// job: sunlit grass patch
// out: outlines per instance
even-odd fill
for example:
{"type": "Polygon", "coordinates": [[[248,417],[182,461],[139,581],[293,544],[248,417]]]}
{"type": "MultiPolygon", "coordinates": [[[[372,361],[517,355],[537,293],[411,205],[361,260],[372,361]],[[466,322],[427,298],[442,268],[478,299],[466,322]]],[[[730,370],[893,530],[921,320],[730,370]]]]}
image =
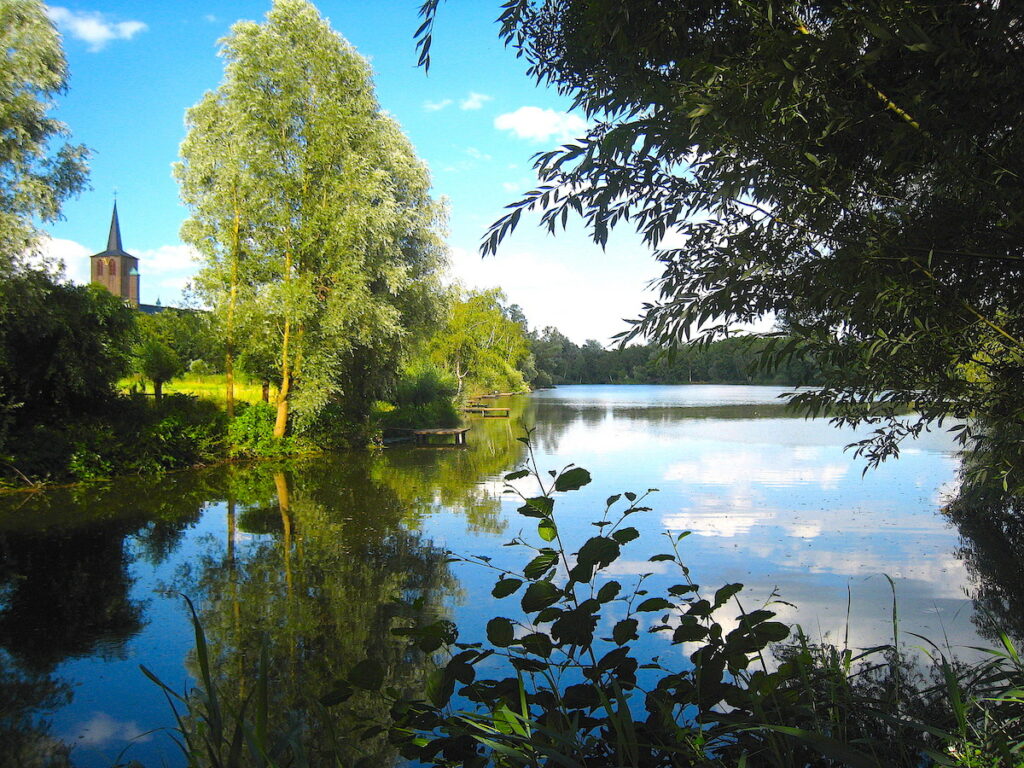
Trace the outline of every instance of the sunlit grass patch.
{"type": "MultiPolygon", "coordinates": [[[[185,376],[166,383],[163,388],[164,394],[176,393],[189,394],[224,406],[226,402],[226,378],[224,374],[211,374],[202,376],[185,376]]],[[[252,383],[240,378],[236,378],[234,387],[236,402],[256,403],[262,401],[262,386],[258,383],[252,383]]],[[[152,391],[151,383],[142,384],[136,377],[121,381],[121,388],[127,391],[133,387],[138,391],[152,391]]],[[[270,395],[272,403],[277,391],[272,388],[270,395]]]]}

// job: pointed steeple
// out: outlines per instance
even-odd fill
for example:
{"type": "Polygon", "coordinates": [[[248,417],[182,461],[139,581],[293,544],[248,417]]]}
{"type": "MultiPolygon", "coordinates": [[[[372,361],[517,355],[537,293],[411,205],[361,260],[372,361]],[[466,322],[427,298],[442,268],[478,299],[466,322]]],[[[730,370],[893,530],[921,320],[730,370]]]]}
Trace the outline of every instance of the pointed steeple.
{"type": "Polygon", "coordinates": [[[123,253],[122,243],[118,217],[116,200],[114,201],[113,210],[108,239],[106,252],[110,253],[123,253]]]}

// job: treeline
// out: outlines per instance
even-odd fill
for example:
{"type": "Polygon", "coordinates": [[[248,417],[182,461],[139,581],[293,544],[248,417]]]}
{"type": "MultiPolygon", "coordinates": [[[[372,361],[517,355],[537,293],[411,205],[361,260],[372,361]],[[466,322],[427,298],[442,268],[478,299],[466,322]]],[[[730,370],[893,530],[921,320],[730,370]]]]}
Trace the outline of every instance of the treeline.
{"type": "Polygon", "coordinates": [[[771,341],[759,336],[739,336],[704,345],[690,344],[671,351],[653,344],[606,349],[597,340],[588,340],[580,347],[553,327],[529,334],[535,372],[530,381],[535,388],[563,384],[682,384],[699,383],[798,386],[818,383],[821,371],[812,359],[795,356],[787,358],[771,370],[760,369],[756,364],[771,341]]]}

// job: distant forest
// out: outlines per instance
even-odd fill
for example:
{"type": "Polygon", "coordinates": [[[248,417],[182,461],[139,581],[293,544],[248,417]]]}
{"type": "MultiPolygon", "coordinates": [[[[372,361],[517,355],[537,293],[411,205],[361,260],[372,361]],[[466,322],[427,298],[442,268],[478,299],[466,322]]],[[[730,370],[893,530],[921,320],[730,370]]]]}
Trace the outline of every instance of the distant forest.
{"type": "Polygon", "coordinates": [[[528,378],[535,388],[563,384],[679,384],[692,383],[753,384],[791,386],[818,384],[820,379],[820,370],[813,360],[793,358],[771,371],[757,370],[755,364],[759,354],[768,343],[767,339],[754,336],[741,336],[715,342],[708,345],[689,345],[681,347],[671,354],[661,347],[650,345],[605,349],[597,340],[588,340],[580,347],[554,328],[549,327],[529,334],[535,370],[528,378]]]}

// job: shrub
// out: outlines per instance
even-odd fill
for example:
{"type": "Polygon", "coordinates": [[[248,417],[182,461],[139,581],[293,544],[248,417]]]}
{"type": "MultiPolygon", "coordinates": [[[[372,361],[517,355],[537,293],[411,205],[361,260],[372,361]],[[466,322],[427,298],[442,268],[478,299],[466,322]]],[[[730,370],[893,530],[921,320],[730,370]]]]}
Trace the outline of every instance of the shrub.
{"type": "Polygon", "coordinates": [[[450,427],[458,424],[459,420],[454,401],[458,387],[451,375],[429,362],[422,362],[405,369],[395,387],[394,409],[377,408],[377,419],[383,428],[417,428],[450,427]]]}
{"type": "Polygon", "coordinates": [[[300,448],[297,440],[290,435],[277,440],[273,435],[276,416],[276,407],[272,404],[260,402],[252,404],[237,403],[238,413],[228,426],[228,440],[230,454],[235,457],[275,457],[297,452],[300,448]]]}

